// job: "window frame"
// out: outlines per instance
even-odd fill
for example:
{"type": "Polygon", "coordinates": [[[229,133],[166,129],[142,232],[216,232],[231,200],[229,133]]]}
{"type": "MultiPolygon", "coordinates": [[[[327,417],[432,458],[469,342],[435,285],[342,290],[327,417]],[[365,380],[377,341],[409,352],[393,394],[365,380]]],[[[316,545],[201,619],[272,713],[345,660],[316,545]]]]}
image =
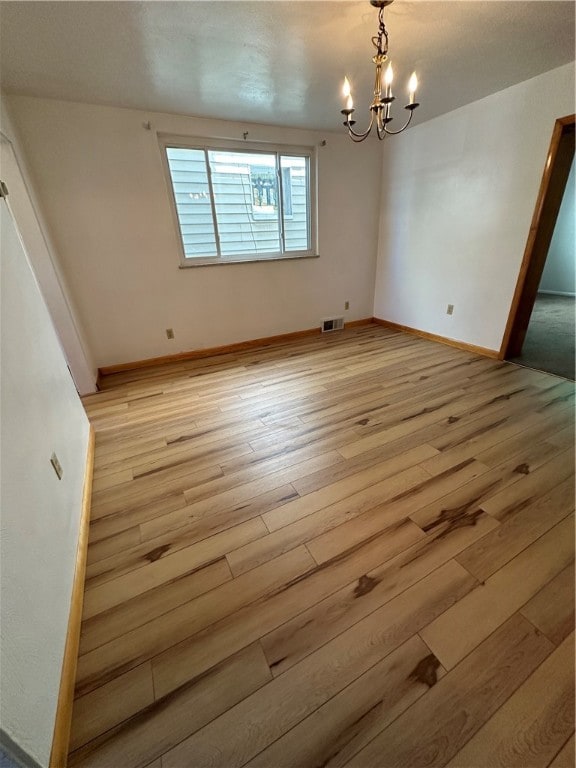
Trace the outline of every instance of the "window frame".
{"type": "MultiPolygon", "coordinates": [[[[306,259],[319,257],[317,237],[317,155],[315,147],[207,138],[158,133],[157,136],[179,252],[180,268],[232,264],[306,259]],[[168,148],[199,150],[204,151],[234,151],[255,154],[277,154],[277,167],[281,167],[280,156],[307,157],[309,184],[305,194],[308,214],[309,248],[302,251],[275,251],[255,254],[251,253],[243,254],[189,257],[185,255],[184,244],[167,153],[168,148]]],[[[278,219],[280,247],[284,246],[283,185],[282,173],[280,172],[278,182],[280,197],[278,208],[278,219]]],[[[216,244],[219,249],[214,196],[210,194],[210,202],[213,214],[216,244]]],[[[257,219],[252,211],[251,215],[256,221],[268,219],[268,215],[256,214],[257,219]]],[[[208,165],[207,172],[211,173],[208,165]]]]}

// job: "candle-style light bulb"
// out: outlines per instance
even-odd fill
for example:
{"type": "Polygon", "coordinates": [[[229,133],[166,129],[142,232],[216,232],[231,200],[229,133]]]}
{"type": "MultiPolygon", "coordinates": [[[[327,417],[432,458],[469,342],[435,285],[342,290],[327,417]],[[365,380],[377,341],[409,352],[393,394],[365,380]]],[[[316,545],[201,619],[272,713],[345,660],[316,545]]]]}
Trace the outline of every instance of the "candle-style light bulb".
{"type": "Polygon", "coordinates": [[[393,81],[393,71],[392,66],[390,61],[387,68],[386,67],[385,76],[385,84],[387,85],[391,85],[393,81]]]}
{"type": "Polygon", "coordinates": [[[392,96],[391,88],[393,80],[393,71],[391,63],[389,63],[384,76],[384,81],[386,88],[386,97],[389,98],[392,96]]]}
{"type": "Polygon", "coordinates": [[[350,97],[351,93],[351,87],[349,81],[347,77],[345,77],[344,80],[342,91],[343,95],[345,98],[350,97]]]}
{"type": "Polygon", "coordinates": [[[418,81],[415,71],[411,76],[409,80],[408,88],[409,92],[409,103],[410,105],[414,104],[415,98],[415,93],[418,85],[418,81]]]}
{"type": "Polygon", "coordinates": [[[348,95],[346,102],[346,109],[351,110],[353,109],[353,100],[351,95],[348,95]]]}

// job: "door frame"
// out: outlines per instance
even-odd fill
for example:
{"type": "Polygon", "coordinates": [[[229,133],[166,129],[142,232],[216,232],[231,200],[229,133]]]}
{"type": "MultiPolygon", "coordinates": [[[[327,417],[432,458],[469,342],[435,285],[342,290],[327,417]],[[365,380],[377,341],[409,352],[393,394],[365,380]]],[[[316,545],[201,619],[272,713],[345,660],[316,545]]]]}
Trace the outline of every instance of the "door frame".
{"type": "Polygon", "coordinates": [[[572,114],[556,120],[525,249],[513,298],[498,358],[502,359],[518,356],[521,352],[534,304],[567,181],[574,153],[574,146],[576,115],[572,114]]]}
{"type": "Polygon", "coordinates": [[[2,181],[6,182],[8,195],[6,202],[19,233],[28,259],[47,307],[63,353],[76,388],[80,395],[86,395],[97,391],[95,370],[87,354],[75,314],[70,304],[65,286],[53,258],[51,244],[47,238],[27,182],[27,172],[21,164],[17,148],[9,136],[0,130],[0,158],[2,169],[2,181]]]}

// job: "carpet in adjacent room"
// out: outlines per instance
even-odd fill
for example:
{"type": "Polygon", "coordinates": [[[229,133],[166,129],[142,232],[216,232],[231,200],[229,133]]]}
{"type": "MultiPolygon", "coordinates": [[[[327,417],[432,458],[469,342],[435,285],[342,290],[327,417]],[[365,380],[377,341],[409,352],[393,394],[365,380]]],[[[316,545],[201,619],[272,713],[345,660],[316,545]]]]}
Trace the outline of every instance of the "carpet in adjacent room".
{"type": "Polygon", "coordinates": [[[521,355],[510,360],[524,366],[555,374],[571,380],[575,379],[575,297],[546,294],[538,294],[534,306],[521,355]]]}

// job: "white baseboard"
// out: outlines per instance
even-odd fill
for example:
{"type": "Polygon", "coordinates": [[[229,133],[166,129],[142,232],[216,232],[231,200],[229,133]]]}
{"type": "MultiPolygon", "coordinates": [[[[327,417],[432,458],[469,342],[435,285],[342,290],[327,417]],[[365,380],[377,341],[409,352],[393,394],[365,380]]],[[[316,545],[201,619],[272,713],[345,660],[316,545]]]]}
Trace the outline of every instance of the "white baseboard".
{"type": "Polygon", "coordinates": [[[538,294],[549,295],[555,295],[571,297],[576,297],[576,293],[566,292],[561,291],[539,290],[538,289],[538,294]]]}

